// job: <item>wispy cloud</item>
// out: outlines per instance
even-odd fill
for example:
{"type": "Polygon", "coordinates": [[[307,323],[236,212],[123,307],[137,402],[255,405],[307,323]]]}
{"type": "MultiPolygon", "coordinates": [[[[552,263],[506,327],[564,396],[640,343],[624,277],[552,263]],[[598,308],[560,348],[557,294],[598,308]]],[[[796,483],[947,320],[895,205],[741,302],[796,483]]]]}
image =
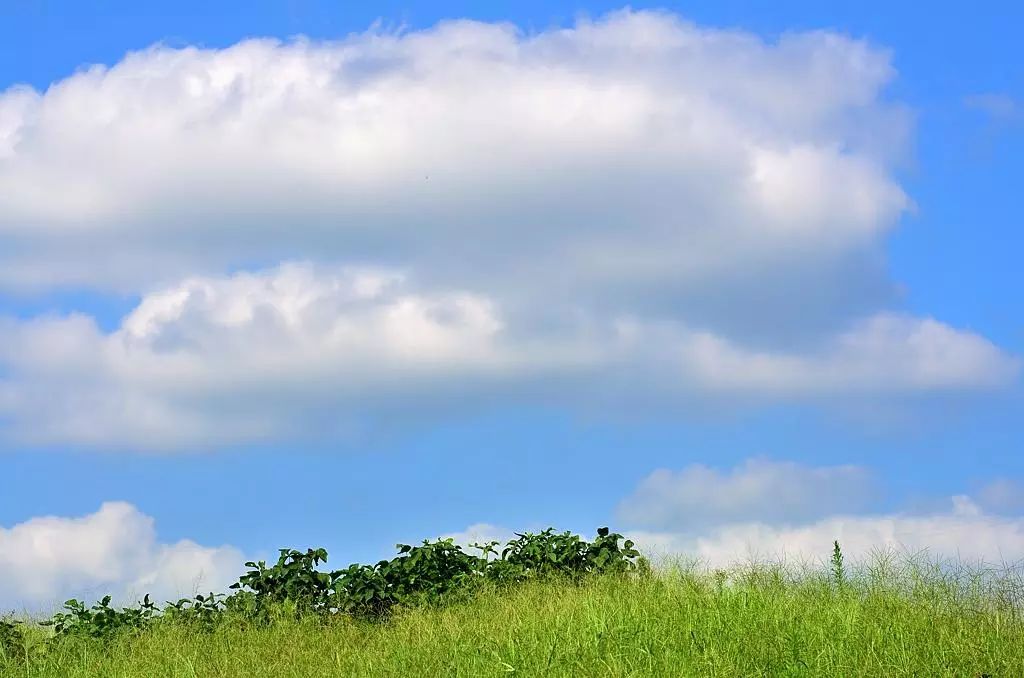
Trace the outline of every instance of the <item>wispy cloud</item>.
{"type": "Polygon", "coordinates": [[[713,526],[741,521],[762,521],[770,524],[799,522],[821,517],[837,512],[864,510],[877,496],[874,480],[865,468],[854,466],[830,466],[814,467],[765,459],[752,459],[725,473],[698,463],[676,472],[663,468],[649,475],[618,507],[619,520],[633,527],[668,527],[679,531],[690,528],[705,530],[713,526]]]}
{"type": "Polygon", "coordinates": [[[1021,103],[1006,93],[985,93],[968,96],[964,99],[964,103],[967,108],[985,113],[992,119],[999,122],[1007,122],[1020,119],[1024,113],[1021,103]]]}

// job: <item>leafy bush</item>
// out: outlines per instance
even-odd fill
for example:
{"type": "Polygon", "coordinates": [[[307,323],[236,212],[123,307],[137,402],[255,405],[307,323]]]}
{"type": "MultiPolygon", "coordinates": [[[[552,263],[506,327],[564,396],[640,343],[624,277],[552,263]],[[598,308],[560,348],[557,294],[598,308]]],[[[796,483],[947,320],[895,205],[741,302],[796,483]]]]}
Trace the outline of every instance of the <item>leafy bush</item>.
{"type": "Polygon", "coordinates": [[[301,611],[321,610],[329,606],[332,587],[336,574],[321,572],[316,569],[319,564],[327,561],[328,555],[326,549],[309,549],[305,552],[289,549],[281,549],[278,562],[269,568],[264,561],[245,563],[246,567],[253,568],[232,585],[230,589],[251,591],[258,610],[264,608],[269,604],[279,604],[289,600],[301,611]]]}
{"type": "Polygon", "coordinates": [[[397,545],[399,556],[390,560],[383,560],[372,566],[355,564],[346,569],[334,573],[333,596],[333,607],[340,611],[361,616],[378,617],[385,615],[397,604],[434,599],[459,584],[460,580],[477,572],[479,567],[477,559],[464,553],[450,542],[439,541],[434,543],[424,541],[423,546],[397,545]]]}
{"type": "Polygon", "coordinates": [[[4,663],[24,659],[25,655],[25,640],[21,630],[19,622],[0,619],[0,666],[4,663]]]}
{"type": "Polygon", "coordinates": [[[633,571],[646,565],[630,541],[602,527],[592,543],[568,532],[556,533],[550,528],[538,533],[520,533],[499,552],[498,541],[476,546],[482,555],[469,554],[451,540],[424,541],[420,546],[397,544],[398,556],[373,565],[353,564],[343,570],[323,571],[318,568],[328,560],[327,550],[321,548],[305,550],[281,549],[277,562],[269,567],[265,561],[244,563],[250,569],[229,587],[234,591],[230,596],[212,594],[180,599],[159,610],[147,597],[136,607],[117,609],[110,606],[110,595],[89,609],[79,600],[67,600],[63,610],[44,623],[53,627],[57,636],[69,635],[108,638],[124,631],[145,628],[160,614],[211,629],[226,612],[258,623],[270,620],[273,614],[343,614],[380,619],[397,606],[442,601],[455,591],[468,592],[476,582],[511,584],[546,576],[578,578],[597,573],[619,573],[633,571]]]}
{"type": "Polygon", "coordinates": [[[395,606],[437,601],[456,589],[463,589],[477,581],[513,583],[540,576],[560,576],[579,577],[596,572],[623,572],[636,568],[639,554],[628,539],[620,546],[623,537],[602,527],[593,543],[567,532],[557,534],[550,528],[537,534],[521,533],[500,552],[496,548],[498,541],[476,546],[483,554],[479,556],[467,553],[451,540],[424,541],[420,546],[397,544],[398,556],[373,565],[353,564],[343,570],[321,571],[317,567],[328,560],[325,549],[310,549],[304,552],[282,548],[277,564],[269,566],[263,561],[245,563],[251,569],[230,587],[237,592],[225,601],[226,608],[258,615],[265,614],[268,607],[288,603],[298,612],[338,612],[367,617],[383,617],[395,606]]]}
{"type": "Polygon", "coordinates": [[[408,601],[419,596],[433,598],[443,595],[453,589],[463,585],[480,574],[487,562],[465,552],[450,539],[433,542],[424,541],[421,546],[397,545],[400,555],[388,562],[379,564],[381,574],[398,600],[408,601]]]}
{"type": "Polygon", "coordinates": [[[343,570],[336,572],[337,576],[333,584],[333,606],[340,612],[366,617],[379,617],[385,615],[397,601],[389,588],[388,583],[380,571],[381,566],[390,561],[382,561],[376,565],[353,564],[343,570]]]}
{"type": "Polygon", "coordinates": [[[431,542],[426,540],[419,546],[398,544],[399,555],[391,560],[382,560],[374,566],[354,565],[344,570],[333,573],[335,577],[333,607],[341,611],[364,616],[381,616],[398,604],[411,604],[436,601],[453,590],[465,587],[472,582],[483,577],[488,564],[486,559],[466,553],[450,539],[431,542]]]}
{"type": "Polygon", "coordinates": [[[623,539],[622,535],[610,533],[608,527],[598,529],[598,535],[594,542],[589,543],[567,531],[556,535],[551,527],[537,534],[517,534],[517,538],[509,542],[501,554],[501,559],[506,565],[500,568],[503,576],[510,574],[525,578],[533,576],[556,575],[574,577],[600,572],[621,572],[634,568],[639,552],[635,550],[633,542],[628,540],[620,547],[619,542],[623,539]]]}

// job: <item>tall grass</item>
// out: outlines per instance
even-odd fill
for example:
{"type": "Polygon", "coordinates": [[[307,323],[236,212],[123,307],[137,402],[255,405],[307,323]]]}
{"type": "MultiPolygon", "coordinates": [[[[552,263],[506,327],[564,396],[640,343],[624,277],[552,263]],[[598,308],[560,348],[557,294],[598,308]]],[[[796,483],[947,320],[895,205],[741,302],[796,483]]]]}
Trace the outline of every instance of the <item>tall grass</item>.
{"type": "Polygon", "coordinates": [[[229,616],[211,630],[164,620],[145,631],[104,642],[76,637],[47,642],[38,630],[28,635],[30,661],[0,662],[0,676],[148,676],[493,676],[511,674],[541,676],[1024,676],[1024,626],[1021,581],[1016,571],[958,567],[907,559],[877,558],[867,566],[845,568],[838,582],[835,568],[823,571],[757,565],[712,573],[683,565],[664,567],[649,576],[596,576],[575,584],[558,580],[536,581],[505,589],[490,587],[447,604],[399,610],[385,623],[359,621],[346,617],[298,617],[283,612],[274,623],[255,625],[229,616]]]}

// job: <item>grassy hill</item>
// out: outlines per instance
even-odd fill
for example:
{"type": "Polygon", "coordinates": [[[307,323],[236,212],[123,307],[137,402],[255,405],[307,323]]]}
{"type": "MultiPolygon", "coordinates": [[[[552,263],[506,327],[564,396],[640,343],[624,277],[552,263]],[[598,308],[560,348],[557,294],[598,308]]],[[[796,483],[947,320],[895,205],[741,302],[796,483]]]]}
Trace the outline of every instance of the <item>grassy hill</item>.
{"type": "Polygon", "coordinates": [[[933,565],[910,558],[880,558],[846,572],[838,550],[830,568],[796,570],[770,565],[737,567],[727,571],[678,566],[565,576],[538,576],[510,583],[486,581],[413,604],[398,603],[381,616],[304,611],[289,599],[277,601],[258,617],[228,609],[211,616],[158,614],[142,626],[111,633],[63,633],[24,623],[6,644],[0,666],[0,677],[171,676],[533,676],[1024,676],[1024,590],[1019,573],[933,565]]]}

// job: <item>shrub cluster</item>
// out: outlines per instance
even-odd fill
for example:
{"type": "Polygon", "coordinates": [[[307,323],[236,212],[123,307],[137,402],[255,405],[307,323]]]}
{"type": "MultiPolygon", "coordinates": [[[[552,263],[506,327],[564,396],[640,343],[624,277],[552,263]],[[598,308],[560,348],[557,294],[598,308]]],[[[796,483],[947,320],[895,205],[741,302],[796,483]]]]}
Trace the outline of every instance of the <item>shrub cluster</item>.
{"type": "MultiPolygon", "coordinates": [[[[109,595],[91,607],[75,599],[65,602],[64,609],[42,624],[53,627],[55,637],[72,636],[107,638],[123,632],[143,629],[161,618],[212,628],[228,613],[252,622],[266,622],[283,610],[294,614],[347,615],[376,620],[385,618],[395,607],[440,602],[457,592],[471,592],[474,586],[486,583],[505,586],[537,578],[556,577],[577,580],[592,574],[630,572],[646,566],[632,542],[602,527],[592,542],[567,532],[557,533],[550,528],[538,533],[519,534],[499,549],[499,541],[471,545],[480,555],[466,552],[450,539],[424,542],[417,546],[397,544],[398,556],[372,565],[356,564],[333,572],[321,569],[329,556],[323,548],[305,550],[281,549],[277,563],[247,562],[248,571],[229,587],[233,593],[201,595],[168,603],[161,609],[146,596],[137,606],[116,609],[109,595]]],[[[6,657],[14,656],[25,645],[15,623],[0,621],[0,649],[6,657]]]]}

